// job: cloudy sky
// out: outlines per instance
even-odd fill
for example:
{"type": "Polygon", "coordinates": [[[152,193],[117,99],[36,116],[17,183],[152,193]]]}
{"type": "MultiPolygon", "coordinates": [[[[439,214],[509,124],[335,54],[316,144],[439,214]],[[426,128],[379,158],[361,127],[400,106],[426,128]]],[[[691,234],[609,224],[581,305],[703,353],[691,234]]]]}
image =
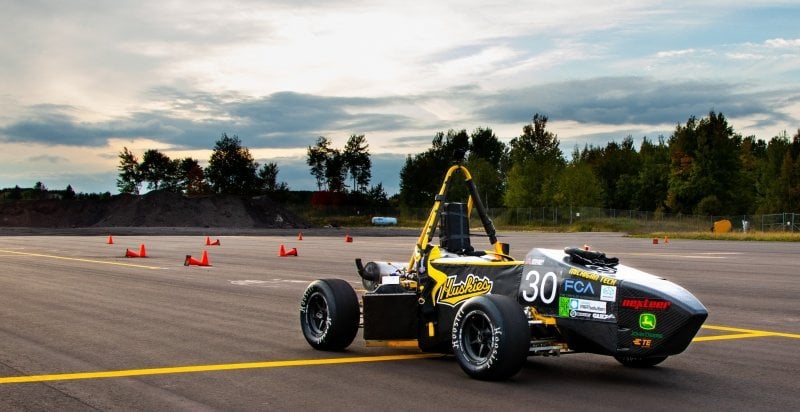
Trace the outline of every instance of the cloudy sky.
{"type": "Polygon", "coordinates": [[[435,1],[287,0],[156,0],[0,0],[0,165],[0,188],[44,183],[50,189],[63,189],[69,183],[79,192],[116,192],[118,154],[124,146],[141,155],[146,149],[158,149],[173,158],[191,156],[205,163],[221,133],[236,134],[259,162],[277,162],[280,179],[296,190],[315,188],[305,162],[306,148],[325,135],[340,149],[351,134],[366,134],[373,160],[373,185],[381,182],[391,195],[398,190],[398,175],[405,156],[427,150],[436,131],[490,127],[503,142],[517,136],[535,112],[549,116],[548,128],[559,136],[565,154],[584,144],[603,145],[613,139],[667,136],[691,115],[702,117],[712,110],[723,113],[737,132],[766,140],[785,131],[792,137],[800,126],[800,5],[795,1],[543,1],[439,0],[435,1]]]}

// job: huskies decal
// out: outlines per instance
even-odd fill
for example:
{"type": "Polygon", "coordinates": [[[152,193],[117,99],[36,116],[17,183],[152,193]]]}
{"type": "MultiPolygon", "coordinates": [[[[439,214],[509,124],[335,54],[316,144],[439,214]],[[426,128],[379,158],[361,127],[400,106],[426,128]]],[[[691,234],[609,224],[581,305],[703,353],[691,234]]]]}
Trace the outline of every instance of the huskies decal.
{"type": "Polygon", "coordinates": [[[449,262],[442,262],[432,261],[428,267],[428,273],[435,281],[435,285],[432,289],[432,298],[436,304],[454,307],[472,297],[489,293],[494,294],[500,294],[515,297],[522,274],[522,265],[518,262],[475,262],[456,264],[449,262]]]}
{"type": "Polygon", "coordinates": [[[470,273],[464,281],[456,283],[456,275],[448,276],[444,284],[439,290],[437,298],[437,302],[447,305],[454,306],[458,303],[472,297],[488,293],[492,290],[493,283],[488,277],[479,277],[470,273]]]}

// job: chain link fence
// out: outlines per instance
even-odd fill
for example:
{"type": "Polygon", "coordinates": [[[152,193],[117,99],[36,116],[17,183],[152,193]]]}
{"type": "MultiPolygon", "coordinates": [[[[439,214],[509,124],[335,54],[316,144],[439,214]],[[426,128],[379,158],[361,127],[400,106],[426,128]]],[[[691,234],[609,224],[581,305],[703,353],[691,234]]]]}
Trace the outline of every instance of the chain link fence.
{"type": "MultiPolygon", "coordinates": [[[[594,225],[602,225],[622,230],[675,231],[713,231],[714,222],[721,220],[730,220],[732,231],[745,232],[756,230],[766,232],[789,231],[800,231],[800,213],[790,213],[755,215],[691,215],[657,212],[586,207],[539,207],[535,208],[489,208],[488,213],[496,225],[546,228],[570,225],[579,230],[591,230],[594,225]]],[[[430,209],[412,209],[401,212],[397,210],[386,210],[382,213],[394,213],[389,216],[399,216],[403,219],[418,221],[426,219],[430,209]]],[[[473,214],[473,225],[480,225],[478,218],[473,214]]]]}
{"type": "MultiPolygon", "coordinates": [[[[691,215],[657,212],[586,207],[533,207],[531,208],[491,208],[487,210],[491,219],[499,226],[516,227],[551,228],[569,226],[578,231],[590,231],[596,226],[612,228],[622,231],[713,231],[714,222],[728,219],[731,223],[731,231],[744,232],[752,231],[775,232],[800,232],[800,213],[789,213],[754,215],[691,215]]],[[[347,217],[361,220],[368,225],[372,216],[397,217],[400,225],[413,226],[420,224],[426,220],[430,212],[430,208],[377,208],[327,207],[322,209],[316,208],[310,213],[319,217],[347,217]]],[[[477,227],[481,226],[477,213],[473,213],[471,225],[477,227]]]]}

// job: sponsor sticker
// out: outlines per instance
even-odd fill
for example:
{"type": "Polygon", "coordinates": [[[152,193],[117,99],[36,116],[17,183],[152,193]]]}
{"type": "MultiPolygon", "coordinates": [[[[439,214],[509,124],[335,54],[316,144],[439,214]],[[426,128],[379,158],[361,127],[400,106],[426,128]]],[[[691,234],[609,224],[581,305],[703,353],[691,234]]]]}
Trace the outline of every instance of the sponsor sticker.
{"type": "Polygon", "coordinates": [[[640,329],[648,331],[656,329],[656,316],[651,313],[642,313],[639,317],[639,325],[640,329]]]}
{"type": "Polygon", "coordinates": [[[617,320],[615,314],[606,313],[606,302],[566,297],[559,297],[559,317],[590,319],[609,321],[617,320]]]}
{"type": "Polygon", "coordinates": [[[586,271],[575,268],[570,268],[569,273],[570,275],[580,277],[589,280],[595,281],[607,285],[616,286],[617,282],[617,279],[612,278],[600,275],[601,274],[586,271]]]}
{"type": "Polygon", "coordinates": [[[646,298],[642,299],[636,298],[623,298],[620,307],[624,308],[636,310],[653,310],[664,311],[668,310],[672,303],[672,302],[664,300],[656,299],[650,299],[646,298]]]}
{"type": "Polygon", "coordinates": [[[449,276],[442,287],[439,291],[437,302],[453,306],[462,301],[472,297],[485,294],[490,292],[494,282],[485,276],[480,277],[469,273],[463,281],[456,283],[456,276],[449,276]]]}
{"type": "Polygon", "coordinates": [[[560,297],[559,300],[559,316],[562,317],[569,317],[570,315],[571,308],[570,307],[570,298],[564,297],[560,297]]]}
{"type": "Polygon", "coordinates": [[[546,260],[542,258],[538,258],[530,257],[526,263],[531,265],[538,266],[544,265],[545,261],[546,260]]]}
{"type": "Polygon", "coordinates": [[[578,279],[564,279],[563,286],[564,293],[568,294],[581,295],[588,295],[595,296],[595,287],[592,282],[578,279]]]}
{"type": "Polygon", "coordinates": [[[578,300],[578,309],[582,311],[594,313],[599,313],[603,314],[607,313],[606,302],[591,300],[576,299],[578,300]]]}
{"type": "Polygon", "coordinates": [[[617,288],[616,286],[602,285],[601,286],[600,299],[603,301],[613,302],[616,301],[617,288]]]}
{"type": "Polygon", "coordinates": [[[635,338],[631,341],[634,346],[640,347],[644,349],[650,349],[652,346],[653,341],[650,339],[635,338]]]}
{"type": "Polygon", "coordinates": [[[631,334],[634,337],[640,338],[657,339],[663,339],[663,334],[643,331],[632,331],[631,334]]]}
{"type": "MultiPolygon", "coordinates": [[[[572,298],[560,297],[559,306],[562,307],[568,311],[574,310],[584,312],[605,314],[607,313],[606,306],[606,302],[591,300],[572,298]]],[[[560,314],[564,312],[560,309],[560,314]]]]}
{"type": "Polygon", "coordinates": [[[573,310],[571,310],[569,314],[570,318],[589,318],[594,314],[573,310]]]}

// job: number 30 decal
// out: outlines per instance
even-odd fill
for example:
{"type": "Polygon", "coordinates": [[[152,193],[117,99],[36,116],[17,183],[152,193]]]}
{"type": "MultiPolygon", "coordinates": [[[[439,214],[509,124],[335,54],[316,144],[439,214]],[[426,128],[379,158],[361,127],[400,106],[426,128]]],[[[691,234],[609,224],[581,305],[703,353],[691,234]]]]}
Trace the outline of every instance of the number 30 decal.
{"type": "Polygon", "coordinates": [[[525,301],[530,302],[534,302],[539,298],[543,304],[550,304],[555,300],[557,289],[557,275],[553,272],[547,272],[542,276],[537,270],[530,270],[525,277],[525,282],[529,282],[527,289],[522,290],[522,296],[525,301]],[[545,296],[548,291],[549,295],[545,296]]]}

